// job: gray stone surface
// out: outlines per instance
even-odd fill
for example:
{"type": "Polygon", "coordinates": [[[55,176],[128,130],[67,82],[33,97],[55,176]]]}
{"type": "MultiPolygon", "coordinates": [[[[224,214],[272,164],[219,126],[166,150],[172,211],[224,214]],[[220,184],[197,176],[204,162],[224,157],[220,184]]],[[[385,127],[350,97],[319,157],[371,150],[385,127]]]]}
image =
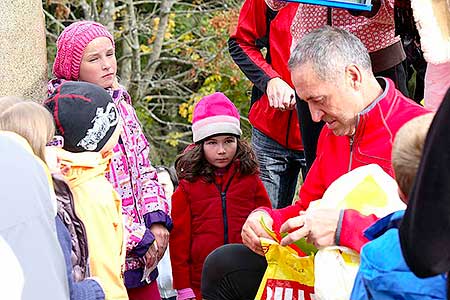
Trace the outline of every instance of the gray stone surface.
{"type": "Polygon", "coordinates": [[[27,98],[37,101],[42,101],[46,95],[47,67],[45,29],[45,21],[42,6],[42,0],[0,0],[0,96],[9,95],[21,96],[27,98]]]}

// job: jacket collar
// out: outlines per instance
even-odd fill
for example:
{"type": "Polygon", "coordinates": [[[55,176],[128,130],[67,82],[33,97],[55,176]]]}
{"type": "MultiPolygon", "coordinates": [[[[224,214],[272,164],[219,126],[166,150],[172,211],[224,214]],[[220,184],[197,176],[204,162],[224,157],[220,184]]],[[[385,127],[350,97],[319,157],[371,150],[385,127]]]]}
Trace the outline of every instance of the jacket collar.
{"type": "Polygon", "coordinates": [[[380,126],[380,118],[382,118],[382,114],[385,113],[381,111],[380,104],[386,99],[394,99],[396,91],[394,83],[390,79],[382,77],[377,77],[377,80],[380,84],[383,89],[382,94],[375,99],[372,103],[359,113],[357,115],[357,123],[355,133],[353,137],[356,139],[362,135],[366,127],[371,126],[380,126]],[[378,117],[373,117],[375,115],[378,117]]]}
{"type": "Polygon", "coordinates": [[[71,188],[89,179],[100,175],[104,175],[109,169],[109,164],[112,156],[112,152],[109,152],[104,155],[98,152],[90,152],[72,153],[62,149],[58,149],[57,156],[60,161],[61,166],[61,170],[64,176],[70,183],[71,188]]]}
{"type": "Polygon", "coordinates": [[[405,212],[406,211],[402,210],[390,214],[380,219],[364,231],[364,236],[368,238],[370,240],[372,240],[380,236],[390,229],[395,228],[399,228],[401,223],[401,221],[405,212]]]}
{"type": "Polygon", "coordinates": [[[378,77],[376,78],[383,90],[383,93],[379,96],[367,107],[358,114],[359,115],[363,115],[369,112],[374,108],[376,104],[386,97],[390,89],[391,84],[392,86],[392,81],[391,81],[388,79],[382,77],[378,77]]]}
{"type": "Polygon", "coordinates": [[[223,185],[228,185],[228,183],[232,178],[235,174],[239,168],[240,164],[240,161],[235,159],[230,165],[225,168],[219,169],[215,171],[215,174],[214,179],[216,184],[223,185]]]}

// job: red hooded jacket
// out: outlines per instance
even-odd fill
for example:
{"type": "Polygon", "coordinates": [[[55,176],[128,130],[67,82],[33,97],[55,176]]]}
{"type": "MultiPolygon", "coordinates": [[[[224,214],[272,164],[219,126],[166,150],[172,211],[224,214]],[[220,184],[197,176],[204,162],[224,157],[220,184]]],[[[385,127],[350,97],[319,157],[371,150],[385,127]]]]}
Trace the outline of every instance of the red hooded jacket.
{"type": "Polygon", "coordinates": [[[201,299],[200,287],[203,264],[208,254],[220,246],[229,243],[242,243],[241,234],[242,227],[249,214],[255,209],[261,205],[270,207],[271,203],[258,174],[250,175],[241,175],[238,171],[238,162],[234,162],[225,172],[222,176],[216,176],[214,183],[207,183],[202,177],[192,182],[182,179],[172,198],[172,217],[174,225],[170,235],[170,251],[173,279],[173,287],[177,289],[192,288],[196,295],[197,299],[201,299]]]}

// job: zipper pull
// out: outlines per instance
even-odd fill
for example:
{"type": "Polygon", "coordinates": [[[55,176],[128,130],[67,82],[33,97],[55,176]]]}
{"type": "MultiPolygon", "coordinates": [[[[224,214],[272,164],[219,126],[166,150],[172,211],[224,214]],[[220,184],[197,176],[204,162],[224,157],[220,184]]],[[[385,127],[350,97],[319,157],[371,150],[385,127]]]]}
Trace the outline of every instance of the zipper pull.
{"type": "Polygon", "coordinates": [[[349,137],[350,151],[350,155],[348,168],[348,172],[350,172],[352,167],[352,160],[353,150],[354,136],[350,136],[352,137],[349,137]]]}

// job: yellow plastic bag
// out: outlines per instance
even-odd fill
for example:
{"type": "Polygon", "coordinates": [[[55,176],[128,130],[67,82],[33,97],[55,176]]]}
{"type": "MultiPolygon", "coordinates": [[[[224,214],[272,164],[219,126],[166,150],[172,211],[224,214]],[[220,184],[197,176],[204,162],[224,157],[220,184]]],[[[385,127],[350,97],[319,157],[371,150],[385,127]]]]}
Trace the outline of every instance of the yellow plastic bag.
{"type": "MultiPolygon", "coordinates": [[[[328,188],[324,194],[322,199],[311,203],[310,207],[349,209],[354,209],[365,215],[374,214],[380,218],[395,211],[405,209],[405,205],[398,196],[398,189],[397,184],[394,179],[384,172],[380,166],[371,164],[354,169],[350,172],[343,175],[334,181],[328,188]]],[[[340,246],[331,246],[320,249],[316,254],[315,259],[315,291],[316,299],[321,300],[348,300],[352,291],[353,285],[359,266],[359,254],[351,249],[340,246]]]]}
{"type": "Polygon", "coordinates": [[[263,248],[268,265],[255,298],[257,300],[314,300],[314,254],[303,257],[299,256],[296,251],[288,246],[282,246],[270,239],[261,238],[261,244],[263,248]]]}

